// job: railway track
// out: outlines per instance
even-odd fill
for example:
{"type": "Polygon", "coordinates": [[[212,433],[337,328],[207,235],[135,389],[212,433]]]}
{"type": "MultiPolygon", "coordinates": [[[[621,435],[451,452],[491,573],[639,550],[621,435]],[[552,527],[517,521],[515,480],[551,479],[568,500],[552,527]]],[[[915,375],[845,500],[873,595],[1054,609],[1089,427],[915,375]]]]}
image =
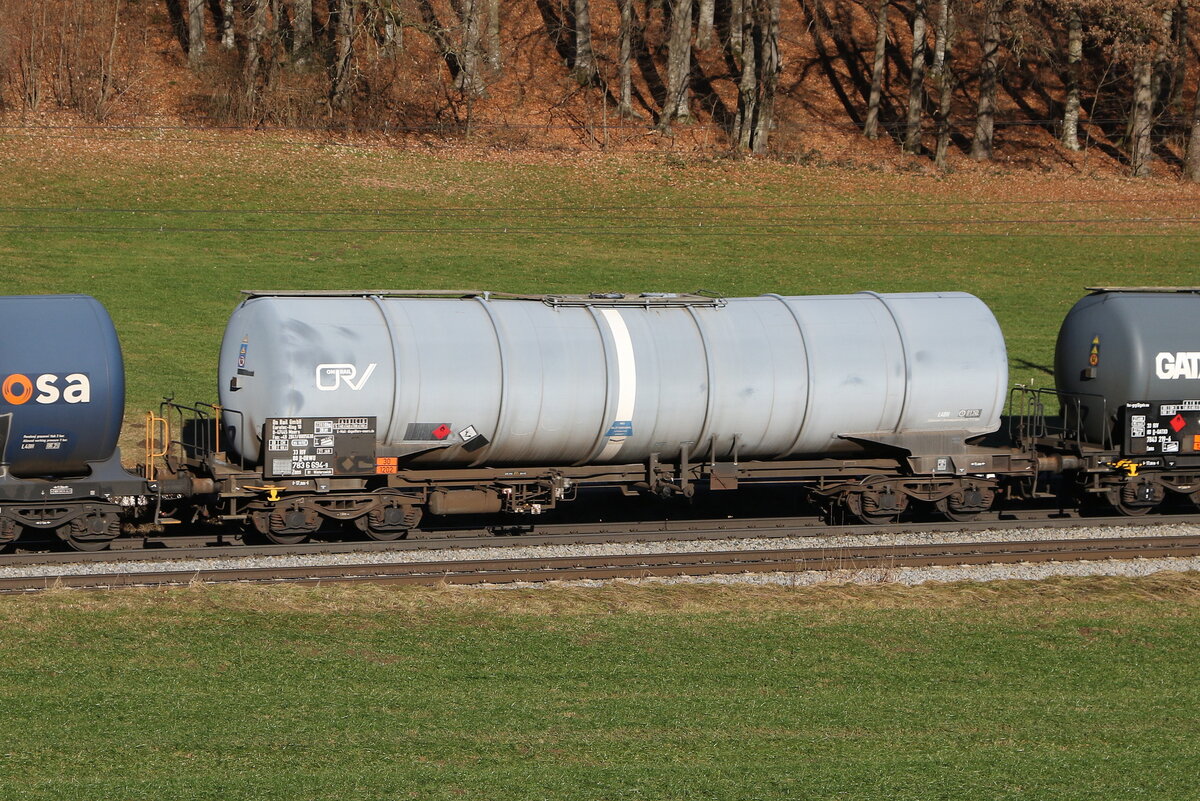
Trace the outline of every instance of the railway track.
{"type": "Polygon", "coordinates": [[[326,583],[360,583],[426,585],[451,584],[501,584],[571,580],[715,575],[720,574],[845,570],[1059,561],[1181,557],[1200,556],[1200,535],[1093,539],[787,549],[775,550],[462,560],[395,564],[368,564],[289,567],[254,567],[177,571],[145,571],[0,579],[0,593],[23,593],[58,588],[103,589],[123,587],[174,587],[201,584],[312,585],[326,583]]]}
{"type": "Polygon", "coordinates": [[[1018,511],[993,514],[974,522],[910,522],[882,525],[833,525],[808,517],[723,518],[591,523],[569,523],[491,528],[447,528],[418,531],[408,539],[389,542],[362,541],[310,542],[294,545],[244,544],[238,536],[208,534],[165,537],[127,538],[116,542],[113,549],[98,552],[46,551],[39,548],[59,543],[29,544],[30,549],[0,554],[0,567],[40,564],[70,564],[264,556],[369,553],[505,547],[735,539],[740,538],[781,538],[936,532],[983,531],[999,529],[1093,527],[1132,527],[1183,524],[1200,525],[1200,514],[1167,514],[1141,517],[1113,516],[1085,518],[1071,512],[1048,515],[1043,511],[1018,511]]]}

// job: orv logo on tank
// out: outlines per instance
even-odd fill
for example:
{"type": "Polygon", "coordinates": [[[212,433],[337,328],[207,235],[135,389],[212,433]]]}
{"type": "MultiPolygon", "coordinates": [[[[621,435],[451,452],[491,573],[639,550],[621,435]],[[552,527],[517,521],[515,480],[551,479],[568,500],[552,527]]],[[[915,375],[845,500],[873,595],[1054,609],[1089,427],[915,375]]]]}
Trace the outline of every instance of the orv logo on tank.
{"type": "Polygon", "coordinates": [[[1167,380],[1178,379],[1200,379],[1200,351],[1195,352],[1161,352],[1156,355],[1155,362],[1156,374],[1158,378],[1167,380]]]}
{"type": "Polygon", "coordinates": [[[62,402],[70,404],[89,403],[91,399],[91,390],[89,378],[86,373],[74,373],[66,375],[62,380],[66,384],[60,387],[60,377],[56,374],[46,373],[32,377],[19,373],[7,375],[0,386],[0,394],[7,403],[14,405],[22,405],[32,400],[37,403],[47,405],[62,402]]]}
{"type": "Polygon", "coordinates": [[[343,384],[351,390],[356,391],[360,390],[373,373],[377,365],[376,363],[370,363],[359,378],[357,366],[352,364],[327,364],[317,364],[315,371],[316,389],[324,391],[335,391],[343,384]]]}

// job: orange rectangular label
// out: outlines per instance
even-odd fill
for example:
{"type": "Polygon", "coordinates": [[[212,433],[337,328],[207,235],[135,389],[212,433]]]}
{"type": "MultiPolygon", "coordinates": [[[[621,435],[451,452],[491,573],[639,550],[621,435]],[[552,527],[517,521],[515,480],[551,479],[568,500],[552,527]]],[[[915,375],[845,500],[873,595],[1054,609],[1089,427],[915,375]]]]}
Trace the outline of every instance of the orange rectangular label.
{"type": "Polygon", "coordinates": [[[1193,451],[1196,451],[1200,452],[1200,435],[1193,435],[1193,451]]]}
{"type": "Polygon", "coordinates": [[[376,462],[376,474],[390,474],[398,472],[398,457],[377,457],[376,462]]]}

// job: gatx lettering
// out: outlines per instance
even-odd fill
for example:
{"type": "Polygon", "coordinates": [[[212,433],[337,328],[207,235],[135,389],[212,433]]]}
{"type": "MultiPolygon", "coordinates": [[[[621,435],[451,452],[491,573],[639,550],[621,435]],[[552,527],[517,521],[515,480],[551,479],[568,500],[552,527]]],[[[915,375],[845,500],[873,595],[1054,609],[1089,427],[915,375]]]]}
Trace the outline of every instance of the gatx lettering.
{"type": "Polygon", "coordinates": [[[1159,352],[1155,358],[1156,374],[1160,379],[1200,379],[1200,351],[1193,352],[1159,352]]]}
{"type": "Polygon", "coordinates": [[[61,377],[56,374],[45,373],[31,377],[25,374],[16,373],[6,376],[0,386],[0,394],[7,403],[14,405],[22,405],[31,401],[45,405],[63,402],[70,404],[89,403],[91,391],[89,377],[83,373],[74,373],[61,377]]]}

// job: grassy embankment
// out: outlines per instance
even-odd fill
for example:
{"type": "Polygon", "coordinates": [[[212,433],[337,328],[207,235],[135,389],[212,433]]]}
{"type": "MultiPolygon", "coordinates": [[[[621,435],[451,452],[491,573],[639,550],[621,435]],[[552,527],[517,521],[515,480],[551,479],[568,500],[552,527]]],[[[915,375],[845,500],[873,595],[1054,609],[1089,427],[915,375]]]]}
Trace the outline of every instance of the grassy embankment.
{"type": "Polygon", "coordinates": [[[1198,654],[1200,579],[1179,577],[933,588],[685,588],[574,590],[203,589],[0,598],[0,709],[0,798],[6,799],[594,799],[1000,799],[1193,798],[1200,745],[1198,654]]]}
{"type": "Polygon", "coordinates": [[[1009,340],[1013,381],[1047,383],[1056,326],[1085,285],[1198,284],[1195,251],[1200,225],[1131,223],[1131,217],[1190,217],[1200,194],[1182,185],[1025,174],[936,177],[827,171],[776,164],[683,161],[662,155],[607,157],[436,156],[383,147],[352,148],[263,136],[223,143],[218,134],[169,132],[157,141],[140,134],[88,143],[66,138],[0,141],[0,175],[6,188],[0,242],[0,292],[90,292],[107,304],[122,336],[129,370],[129,411],[144,410],[170,392],[185,400],[215,400],[214,361],[225,319],[243,289],[480,288],[523,293],[710,289],[732,295],[777,292],[791,294],[859,291],[965,290],[976,293],[994,308],[1009,340]]]}

